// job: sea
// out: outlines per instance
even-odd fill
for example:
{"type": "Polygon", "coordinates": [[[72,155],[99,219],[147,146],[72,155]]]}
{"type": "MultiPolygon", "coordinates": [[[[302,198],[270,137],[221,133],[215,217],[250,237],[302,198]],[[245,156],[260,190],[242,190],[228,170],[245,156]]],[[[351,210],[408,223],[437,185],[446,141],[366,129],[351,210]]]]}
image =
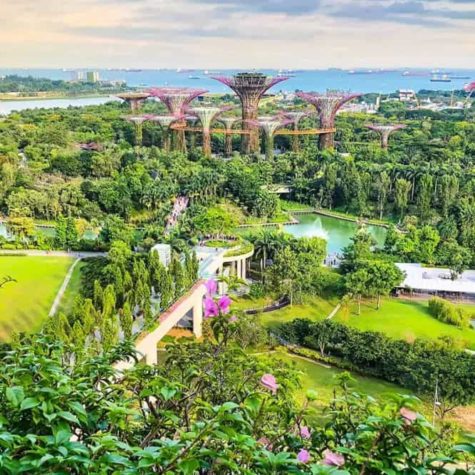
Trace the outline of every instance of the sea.
{"type": "MultiPolygon", "coordinates": [[[[259,70],[259,72],[274,76],[279,74],[288,75],[289,79],[275,86],[273,90],[293,92],[297,90],[323,92],[327,90],[342,90],[355,92],[388,94],[400,89],[424,90],[440,90],[449,91],[462,89],[464,85],[475,80],[475,69],[428,70],[399,68],[391,70],[377,69],[344,70],[338,69],[289,71],[285,70],[259,70]],[[432,74],[445,75],[454,78],[449,82],[431,82],[432,74]]],[[[102,80],[123,80],[131,87],[142,88],[157,86],[173,86],[202,88],[214,93],[230,92],[227,87],[211,77],[214,76],[229,76],[243,70],[159,69],[95,69],[102,80]]],[[[49,99],[29,101],[0,101],[0,114],[7,114],[12,111],[40,107],[67,107],[71,105],[79,105],[99,104],[112,99],[108,97],[96,98],[64,99],[53,100],[49,99]]],[[[53,69],[12,69],[0,68],[0,76],[15,74],[40,78],[71,80],[77,70],[53,69]]]]}

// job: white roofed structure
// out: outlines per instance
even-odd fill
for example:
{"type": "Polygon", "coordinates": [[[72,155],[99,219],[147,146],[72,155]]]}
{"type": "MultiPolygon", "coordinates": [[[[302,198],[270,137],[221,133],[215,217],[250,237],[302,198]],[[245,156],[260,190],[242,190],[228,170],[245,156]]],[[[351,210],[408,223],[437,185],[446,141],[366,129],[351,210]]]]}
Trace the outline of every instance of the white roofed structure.
{"type": "Polygon", "coordinates": [[[416,292],[429,294],[448,293],[465,294],[475,297],[475,270],[467,270],[461,276],[454,280],[451,277],[451,272],[449,269],[424,267],[420,264],[406,263],[397,263],[398,268],[406,274],[404,281],[400,284],[399,288],[404,289],[410,289],[416,292]]]}

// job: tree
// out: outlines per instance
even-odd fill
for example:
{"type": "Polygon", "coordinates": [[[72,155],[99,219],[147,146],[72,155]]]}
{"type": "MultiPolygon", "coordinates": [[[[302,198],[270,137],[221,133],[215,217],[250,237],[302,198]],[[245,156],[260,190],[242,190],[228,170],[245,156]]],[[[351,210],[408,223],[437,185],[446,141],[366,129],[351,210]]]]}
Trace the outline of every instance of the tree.
{"type": "Polygon", "coordinates": [[[366,261],[363,265],[366,269],[368,280],[366,283],[368,294],[377,298],[377,309],[380,310],[381,296],[386,296],[403,281],[404,275],[402,272],[394,263],[382,260],[372,260],[366,261]]]}
{"type": "Polygon", "coordinates": [[[127,339],[132,337],[132,332],[134,319],[133,316],[129,301],[126,300],[123,307],[120,312],[120,316],[121,326],[125,338],[127,339]]]}
{"type": "Polygon", "coordinates": [[[403,178],[396,179],[395,188],[395,201],[396,207],[399,211],[401,221],[403,217],[408,206],[409,196],[411,188],[411,183],[403,178]]]}
{"type": "Polygon", "coordinates": [[[388,193],[389,193],[389,189],[391,182],[389,175],[383,171],[377,177],[375,184],[377,195],[378,206],[379,212],[379,219],[382,220],[383,218],[385,205],[386,205],[388,193]]]}
{"type": "Polygon", "coordinates": [[[364,295],[368,293],[368,285],[370,280],[370,276],[368,274],[367,269],[363,268],[356,268],[353,272],[346,274],[345,279],[345,286],[347,293],[355,297],[358,304],[358,315],[361,315],[361,300],[364,295]]]}
{"type": "Polygon", "coordinates": [[[453,239],[449,239],[441,243],[438,250],[438,259],[441,264],[447,266],[451,271],[451,278],[455,280],[466,270],[469,268],[472,258],[470,251],[464,247],[457,243],[457,241],[453,239]]]}

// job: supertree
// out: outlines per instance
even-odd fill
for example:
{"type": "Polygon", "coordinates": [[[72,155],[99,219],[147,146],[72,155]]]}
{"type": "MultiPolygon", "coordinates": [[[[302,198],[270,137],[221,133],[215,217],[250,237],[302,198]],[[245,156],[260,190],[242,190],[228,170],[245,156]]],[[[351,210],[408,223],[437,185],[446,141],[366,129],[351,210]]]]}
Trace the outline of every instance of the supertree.
{"type": "Polygon", "coordinates": [[[166,151],[170,151],[171,147],[170,132],[170,127],[173,123],[178,122],[183,122],[184,116],[180,114],[178,115],[162,115],[164,116],[158,115],[154,116],[149,120],[153,121],[157,123],[161,126],[162,132],[162,148],[166,151]]]}
{"type": "MultiPolygon", "coordinates": [[[[299,92],[296,95],[316,108],[320,121],[320,127],[323,129],[334,129],[335,125],[335,117],[339,109],[346,103],[355,98],[360,96],[362,94],[340,92],[314,93],[309,93],[299,92]]],[[[334,131],[328,131],[330,132],[321,134],[319,140],[320,149],[334,148],[334,131]]]]}
{"type": "MultiPolygon", "coordinates": [[[[149,90],[150,95],[159,98],[167,108],[170,114],[175,116],[184,114],[186,109],[193,100],[208,91],[204,89],[197,89],[173,87],[157,87],[149,90]]],[[[180,128],[175,131],[175,146],[179,151],[186,152],[186,145],[184,128],[180,128]]]]}
{"type": "Polygon", "coordinates": [[[265,154],[267,160],[272,160],[274,156],[274,135],[276,131],[280,128],[284,127],[292,123],[292,119],[286,119],[278,116],[276,117],[259,117],[256,121],[252,121],[252,124],[262,129],[264,133],[265,137],[265,154]]]}
{"type": "Polygon", "coordinates": [[[201,107],[195,107],[187,110],[190,114],[196,116],[200,120],[202,128],[202,138],[203,154],[208,157],[211,156],[212,151],[211,148],[211,136],[210,129],[212,122],[216,119],[218,115],[225,111],[231,109],[228,107],[224,107],[205,106],[201,107]]]}
{"type": "Polygon", "coordinates": [[[367,124],[366,127],[380,134],[381,142],[381,149],[388,149],[388,144],[389,136],[394,132],[398,130],[404,129],[407,125],[399,124],[367,124]]]}
{"type": "Polygon", "coordinates": [[[225,117],[218,120],[224,125],[225,129],[225,157],[231,157],[232,153],[233,135],[232,129],[237,122],[241,122],[242,119],[235,117],[225,117]]]}
{"type": "Polygon", "coordinates": [[[117,94],[116,97],[117,97],[128,103],[132,112],[137,112],[143,102],[151,95],[146,92],[128,92],[126,93],[117,94]]]}
{"type": "Polygon", "coordinates": [[[273,86],[289,78],[286,77],[270,77],[260,73],[239,73],[232,77],[212,77],[217,80],[228,86],[236,93],[240,100],[242,105],[242,118],[244,126],[251,134],[243,134],[242,139],[242,153],[247,154],[258,151],[259,145],[258,130],[251,122],[257,120],[259,103],[263,95],[273,86]]]}
{"type": "Polygon", "coordinates": [[[146,115],[141,115],[143,116],[123,116],[122,118],[134,124],[135,132],[135,145],[137,146],[141,146],[143,141],[143,123],[148,120],[150,120],[150,116],[146,115]]]}
{"type": "MultiPolygon", "coordinates": [[[[190,116],[190,115],[186,117],[186,120],[193,129],[196,127],[196,123],[198,122],[198,118],[195,116],[190,116]]],[[[193,131],[189,134],[190,142],[190,148],[193,149],[196,147],[196,135],[195,131],[193,131]]]]}
{"type": "MultiPolygon", "coordinates": [[[[308,112],[304,111],[291,111],[285,112],[285,110],[282,114],[283,117],[290,119],[293,126],[293,129],[296,133],[299,129],[299,124],[301,120],[309,114],[308,112]]],[[[293,152],[299,152],[300,148],[300,139],[298,134],[292,135],[292,148],[293,152]]]]}

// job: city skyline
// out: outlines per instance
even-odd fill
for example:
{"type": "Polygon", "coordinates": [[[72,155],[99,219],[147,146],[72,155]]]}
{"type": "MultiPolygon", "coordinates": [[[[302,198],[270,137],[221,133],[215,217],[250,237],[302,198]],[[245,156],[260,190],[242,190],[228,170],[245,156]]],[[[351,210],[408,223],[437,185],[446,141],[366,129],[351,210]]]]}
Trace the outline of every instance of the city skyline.
{"type": "Polygon", "coordinates": [[[177,0],[173,2],[145,0],[79,0],[73,4],[50,0],[20,0],[2,6],[0,67],[52,67],[229,68],[288,68],[315,69],[333,67],[351,68],[362,67],[444,67],[471,68],[475,52],[475,1],[471,0],[355,0],[288,0],[258,0],[248,1],[226,0],[177,0]]]}

